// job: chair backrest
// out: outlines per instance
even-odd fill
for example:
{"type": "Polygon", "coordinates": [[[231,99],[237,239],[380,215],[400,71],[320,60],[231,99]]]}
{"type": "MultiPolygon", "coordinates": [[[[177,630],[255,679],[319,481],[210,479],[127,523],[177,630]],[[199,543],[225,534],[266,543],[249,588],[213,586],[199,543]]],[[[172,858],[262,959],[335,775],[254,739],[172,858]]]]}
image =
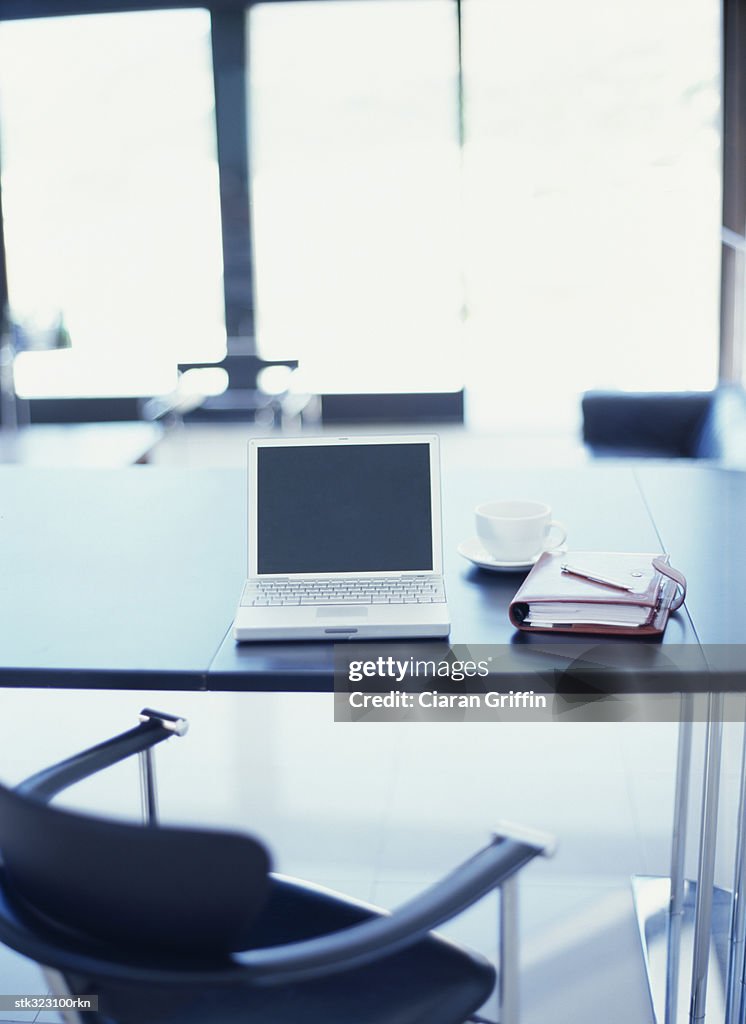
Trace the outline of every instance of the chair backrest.
{"type": "Polygon", "coordinates": [[[693,456],[699,458],[718,459],[722,465],[734,468],[746,468],[746,393],[743,388],[733,385],[720,385],[715,392],[716,397],[704,421],[696,439],[693,456]]]}
{"type": "Polygon", "coordinates": [[[24,912],[41,917],[53,925],[113,944],[118,951],[136,953],[155,948],[161,954],[221,956],[246,947],[251,927],[270,894],[270,858],[263,844],[248,836],[227,832],[130,825],[58,809],[0,785],[0,854],[10,894],[24,912]]]}
{"type": "Polygon", "coordinates": [[[586,392],[582,399],[583,441],[599,453],[635,454],[674,457],[697,457],[697,445],[700,432],[715,400],[715,392],[648,393],[598,392],[586,392]]]}

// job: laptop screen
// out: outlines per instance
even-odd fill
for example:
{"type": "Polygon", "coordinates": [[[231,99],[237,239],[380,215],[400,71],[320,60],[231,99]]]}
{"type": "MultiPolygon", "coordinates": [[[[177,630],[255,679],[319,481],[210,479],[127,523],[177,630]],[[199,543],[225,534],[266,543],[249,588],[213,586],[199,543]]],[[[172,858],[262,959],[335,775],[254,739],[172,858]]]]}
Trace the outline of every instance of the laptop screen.
{"type": "Polygon", "coordinates": [[[259,574],[405,572],[433,570],[430,447],[428,443],[357,443],[259,447],[257,454],[257,566],[259,574]]]}

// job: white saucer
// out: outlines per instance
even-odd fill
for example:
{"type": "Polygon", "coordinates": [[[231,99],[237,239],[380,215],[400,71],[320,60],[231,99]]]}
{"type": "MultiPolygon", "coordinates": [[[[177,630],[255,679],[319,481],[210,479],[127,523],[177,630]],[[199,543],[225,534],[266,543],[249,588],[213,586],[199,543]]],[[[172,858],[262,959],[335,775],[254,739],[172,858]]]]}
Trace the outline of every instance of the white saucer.
{"type": "Polygon", "coordinates": [[[527,561],[501,561],[495,558],[485,550],[478,538],[474,537],[460,544],[457,549],[459,554],[481,568],[499,572],[513,572],[531,569],[538,559],[540,553],[527,561]]]}

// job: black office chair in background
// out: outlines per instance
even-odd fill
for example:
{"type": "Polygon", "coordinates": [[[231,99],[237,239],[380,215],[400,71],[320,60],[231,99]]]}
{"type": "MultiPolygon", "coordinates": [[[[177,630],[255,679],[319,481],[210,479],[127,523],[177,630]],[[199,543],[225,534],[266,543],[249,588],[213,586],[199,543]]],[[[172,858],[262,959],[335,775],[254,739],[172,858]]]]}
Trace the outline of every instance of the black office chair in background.
{"type": "Polygon", "coordinates": [[[546,838],[505,832],[439,882],[389,914],[306,883],[272,874],[268,852],[257,838],[231,832],[162,827],[158,824],[153,745],[187,731],[185,720],[145,708],[137,727],[38,773],[12,790],[0,785],[0,941],[42,965],[52,992],[70,1003],[65,1021],[107,1024],[398,1024],[458,1024],[485,1019],[476,1013],[493,991],[497,973],[487,960],[431,932],[493,890],[500,889],[500,995],[502,1024],[517,1021],[516,873],[537,855],[550,852],[546,838]],[[67,787],[134,754],[140,755],[144,827],[49,807],[52,797],[67,787]],[[99,1010],[78,1014],[74,1005],[78,997],[96,996],[99,1010]]]}
{"type": "Polygon", "coordinates": [[[583,440],[594,456],[708,459],[727,467],[746,468],[746,395],[743,389],[735,385],[722,385],[712,391],[659,393],[655,392],[590,391],[582,397],[583,440]]]}

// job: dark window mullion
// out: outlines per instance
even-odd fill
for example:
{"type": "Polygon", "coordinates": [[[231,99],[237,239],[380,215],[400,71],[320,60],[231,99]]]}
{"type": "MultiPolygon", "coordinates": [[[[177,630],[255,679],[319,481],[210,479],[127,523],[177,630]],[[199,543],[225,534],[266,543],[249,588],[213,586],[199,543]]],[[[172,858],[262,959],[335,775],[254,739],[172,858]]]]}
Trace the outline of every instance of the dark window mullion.
{"type": "Polygon", "coordinates": [[[229,339],[241,337],[249,342],[241,348],[246,352],[255,353],[254,327],[253,264],[249,167],[249,142],[247,102],[248,53],[246,35],[246,16],[244,8],[237,10],[211,9],[213,69],[215,94],[217,145],[219,167],[226,326],[229,339]]]}
{"type": "MultiPolygon", "coordinates": [[[[7,269],[2,203],[2,188],[0,184],[0,317],[3,316],[8,304],[9,298],[7,274],[7,269]]],[[[0,168],[2,167],[1,154],[0,149],[0,168]]]]}
{"type": "MultiPolygon", "coordinates": [[[[723,227],[741,238],[746,234],[746,74],[742,55],[746,50],[746,14],[742,0],[725,0],[723,8],[722,86],[723,98],[723,227]]],[[[746,343],[744,316],[744,253],[725,242],[722,246],[719,380],[726,382],[739,380],[746,357],[744,350],[746,343]]]]}
{"type": "MultiPolygon", "coordinates": [[[[5,314],[8,309],[8,297],[7,270],[2,209],[2,189],[0,185],[0,333],[6,330],[5,314]]],[[[4,418],[12,424],[15,419],[15,409],[12,398],[8,399],[4,394],[0,394],[0,428],[4,425],[4,418]]],[[[0,335],[0,360],[6,357],[4,350],[4,338],[0,335]]],[[[4,387],[4,371],[0,365],[0,387],[4,387]]]]}

